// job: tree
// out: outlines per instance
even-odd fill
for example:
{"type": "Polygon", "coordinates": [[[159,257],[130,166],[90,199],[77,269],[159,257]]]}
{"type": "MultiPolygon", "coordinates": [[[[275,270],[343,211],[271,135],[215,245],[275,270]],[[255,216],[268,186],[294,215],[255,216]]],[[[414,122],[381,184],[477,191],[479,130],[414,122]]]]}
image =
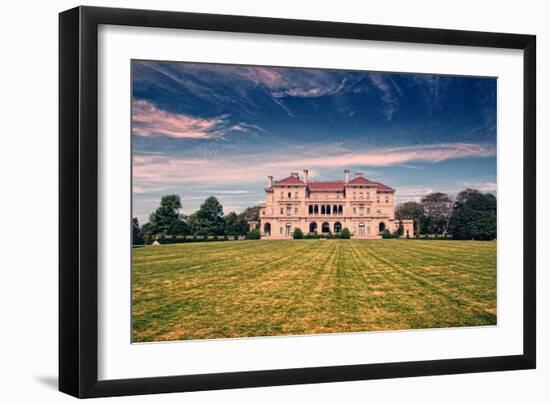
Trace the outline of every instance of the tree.
{"type": "Polygon", "coordinates": [[[496,238],[497,234],[497,204],[496,197],[491,194],[482,194],[478,190],[466,189],[458,194],[450,223],[450,228],[453,238],[464,240],[492,240],[496,238]]]}
{"type": "Polygon", "coordinates": [[[247,223],[251,221],[259,221],[259,206],[252,206],[254,207],[249,207],[244,210],[239,216],[247,223]]]}
{"type": "Polygon", "coordinates": [[[246,235],[246,239],[253,240],[259,240],[261,237],[260,233],[258,229],[253,229],[246,235]]]}
{"type": "Polygon", "coordinates": [[[296,227],[293,232],[293,238],[296,239],[303,239],[304,235],[301,229],[297,227],[296,227]]]}
{"type": "Polygon", "coordinates": [[[441,234],[445,235],[448,231],[450,219],[453,211],[453,201],[447,194],[439,192],[426,195],[421,200],[421,201],[424,212],[424,225],[429,233],[441,234]]]}
{"type": "Polygon", "coordinates": [[[143,234],[140,228],[138,219],[134,217],[132,220],[132,241],[133,245],[140,245],[144,244],[144,239],[143,234]]]}
{"type": "Polygon", "coordinates": [[[351,235],[349,230],[347,227],[343,229],[341,233],[341,238],[344,239],[350,239],[351,235]]]}
{"type": "Polygon", "coordinates": [[[225,223],[225,234],[232,236],[245,235],[248,231],[248,223],[242,215],[238,215],[234,212],[231,212],[224,217],[225,223]]]}
{"type": "Polygon", "coordinates": [[[225,231],[225,223],[223,215],[223,207],[214,196],[210,196],[203,202],[198,211],[189,216],[189,226],[193,234],[206,235],[224,235],[225,231]]]}
{"type": "Polygon", "coordinates": [[[148,228],[152,234],[170,234],[174,226],[182,226],[177,222],[181,220],[178,210],[182,208],[180,196],[173,194],[171,195],[166,195],[161,198],[160,206],[150,215],[148,228]]]}
{"type": "Polygon", "coordinates": [[[397,205],[395,211],[395,218],[399,220],[413,220],[414,230],[415,234],[419,234],[421,229],[421,222],[424,215],[424,209],[422,204],[417,202],[405,202],[405,203],[397,205]]]}

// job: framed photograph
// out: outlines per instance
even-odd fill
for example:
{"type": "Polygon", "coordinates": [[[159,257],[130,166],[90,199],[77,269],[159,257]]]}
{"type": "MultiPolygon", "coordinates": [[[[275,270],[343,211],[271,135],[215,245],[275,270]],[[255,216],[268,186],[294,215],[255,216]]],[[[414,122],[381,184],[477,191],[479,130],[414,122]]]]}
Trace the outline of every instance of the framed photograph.
{"type": "Polygon", "coordinates": [[[79,7],[59,14],[60,153],[59,390],[79,398],[526,369],[536,368],[535,203],[536,39],[527,35],[157,11],[79,7]]]}

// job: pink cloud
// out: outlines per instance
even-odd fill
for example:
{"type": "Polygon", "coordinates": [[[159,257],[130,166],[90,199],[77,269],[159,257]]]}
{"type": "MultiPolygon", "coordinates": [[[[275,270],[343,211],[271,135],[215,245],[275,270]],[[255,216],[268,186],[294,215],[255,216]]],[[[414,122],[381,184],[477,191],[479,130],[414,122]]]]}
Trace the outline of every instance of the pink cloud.
{"type": "Polygon", "coordinates": [[[132,114],[133,134],[144,137],[156,135],[166,136],[174,138],[210,138],[223,136],[219,129],[224,122],[222,118],[205,119],[192,117],[184,114],[171,113],[158,108],[153,104],[144,100],[134,100],[132,105],[133,109],[132,114]]]}
{"type": "MultiPolygon", "coordinates": [[[[326,169],[357,167],[380,167],[405,164],[409,162],[438,162],[451,159],[495,156],[495,151],[493,147],[481,145],[461,143],[445,143],[440,144],[378,149],[365,152],[351,152],[334,147],[294,149],[292,158],[282,159],[279,151],[245,157],[246,164],[242,164],[243,159],[211,158],[182,158],[159,155],[135,155],[133,159],[133,176],[135,189],[140,191],[166,189],[186,183],[225,184],[234,184],[263,181],[269,174],[281,179],[293,171],[308,168],[312,177],[326,169]],[[325,157],[312,157],[312,155],[324,156],[332,149],[339,152],[325,157]]],[[[412,190],[407,196],[419,195],[419,190],[412,190]]]]}

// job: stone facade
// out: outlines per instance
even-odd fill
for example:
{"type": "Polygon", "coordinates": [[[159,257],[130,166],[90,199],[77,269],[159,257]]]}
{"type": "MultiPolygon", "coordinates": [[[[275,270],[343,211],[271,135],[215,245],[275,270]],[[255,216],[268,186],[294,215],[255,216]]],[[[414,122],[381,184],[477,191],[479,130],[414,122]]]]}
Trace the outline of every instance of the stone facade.
{"type": "MultiPolygon", "coordinates": [[[[304,170],[302,179],[298,173],[293,173],[288,177],[275,182],[272,176],[268,177],[268,184],[265,203],[260,206],[260,222],[259,227],[262,237],[266,239],[287,239],[292,237],[295,228],[300,228],[304,234],[312,233],[323,234],[338,234],[345,228],[349,229],[352,238],[367,239],[380,239],[384,228],[393,233],[399,226],[399,222],[394,219],[394,198],[395,190],[379,182],[369,180],[361,173],[356,173],[354,178],[350,180],[349,170],[344,170],[344,180],[328,181],[308,181],[308,170],[304,170]]],[[[413,220],[403,220],[403,237],[413,237],[413,220]]]]}

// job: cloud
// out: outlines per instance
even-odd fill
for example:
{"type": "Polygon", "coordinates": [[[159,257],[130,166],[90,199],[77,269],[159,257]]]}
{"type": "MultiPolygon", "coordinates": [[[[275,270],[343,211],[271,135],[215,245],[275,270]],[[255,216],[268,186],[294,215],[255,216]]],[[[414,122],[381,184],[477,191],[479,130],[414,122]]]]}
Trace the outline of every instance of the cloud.
{"type": "Polygon", "coordinates": [[[451,159],[489,157],[495,155],[495,147],[484,145],[460,143],[444,143],[438,144],[385,148],[363,151],[351,151],[335,146],[293,148],[291,157],[283,158],[280,150],[236,158],[218,157],[182,157],[150,155],[133,155],[133,171],[134,187],[139,190],[178,187],[184,184],[209,184],[228,184],[263,183],[268,175],[273,175],[277,178],[287,176],[289,172],[296,171],[302,168],[308,168],[311,176],[331,169],[355,167],[385,167],[399,165],[410,162],[420,162],[435,163],[451,159]],[[329,150],[338,150],[328,156],[329,150]]]}
{"type": "Polygon", "coordinates": [[[475,189],[481,192],[496,192],[497,190],[497,183],[493,181],[489,181],[487,182],[467,183],[463,183],[465,188],[475,189]]]}
{"type": "Polygon", "coordinates": [[[375,87],[382,95],[382,100],[384,103],[384,113],[386,121],[390,121],[392,119],[395,112],[398,106],[398,98],[395,94],[401,95],[402,91],[391,77],[386,75],[384,79],[384,76],[378,73],[371,73],[369,77],[372,83],[375,87]]]}
{"type": "Polygon", "coordinates": [[[247,132],[251,129],[263,130],[257,126],[241,122],[232,125],[227,122],[228,116],[221,116],[209,119],[193,117],[187,114],[173,113],[158,108],[155,104],[145,100],[134,100],[132,104],[132,134],[143,137],[160,136],[175,138],[197,139],[214,138],[223,137],[227,132],[232,131],[247,132]]]}

